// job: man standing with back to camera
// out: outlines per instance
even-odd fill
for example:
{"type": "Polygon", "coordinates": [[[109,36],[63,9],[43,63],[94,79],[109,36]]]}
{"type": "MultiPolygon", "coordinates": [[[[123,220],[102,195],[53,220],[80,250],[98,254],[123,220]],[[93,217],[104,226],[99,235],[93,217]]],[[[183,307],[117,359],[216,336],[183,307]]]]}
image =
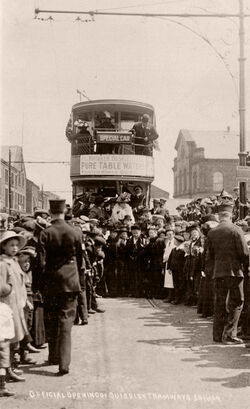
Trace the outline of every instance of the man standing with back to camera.
{"type": "Polygon", "coordinates": [[[80,290],[79,275],[82,264],[82,254],[81,241],[79,236],[72,226],[66,223],[64,219],[66,207],[65,200],[50,200],[51,226],[44,230],[41,234],[39,238],[41,272],[41,291],[44,297],[44,316],[46,335],[48,342],[49,353],[48,364],[53,365],[59,365],[58,376],[68,374],[71,357],[71,330],[75,319],[77,303],[77,297],[80,290]]]}
{"type": "Polygon", "coordinates": [[[216,342],[222,342],[226,344],[242,344],[243,342],[237,335],[237,329],[238,323],[243,306],[244,298],[243,288],[244,274],[247,273],[249,261],[249,253],[247,244],[241,229],[232,223],[232,213],[233,207],[229,204],[222,204],[218,207],[220,224],[208,233],[208,242],[207,262],[212,262],[213,270],[213,277],[215,281],[215,303],[213,329],[213,340],[216,342]]]}

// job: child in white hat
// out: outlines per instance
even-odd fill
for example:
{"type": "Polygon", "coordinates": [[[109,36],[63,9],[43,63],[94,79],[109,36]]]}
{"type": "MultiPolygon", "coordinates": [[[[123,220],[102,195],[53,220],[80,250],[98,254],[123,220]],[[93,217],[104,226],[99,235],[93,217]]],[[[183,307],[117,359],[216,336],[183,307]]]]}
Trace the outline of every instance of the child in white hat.
{"type": "Polygon", "coordinates": [[[24,381],[25,379],[15,373],[11,368],[13,361],[15,347],[24,337],[27,331],[27,329],[23,309],[26,303],[26,292],[23,277],[23,273],[16,258],[16,255],[21,248],[27,243],[23,236],[19,235],[12,231],[6,231],[2,236],[0,240],[0,302],[7,304],[12,311],[14,324],[14,335],[10,341],[6,340],[1,341],[2,349],[0,349],[0,396],[11,396],[14,394],[6,389],[5,385],[6,375],[8,380],[20,381],[24,381]]]}

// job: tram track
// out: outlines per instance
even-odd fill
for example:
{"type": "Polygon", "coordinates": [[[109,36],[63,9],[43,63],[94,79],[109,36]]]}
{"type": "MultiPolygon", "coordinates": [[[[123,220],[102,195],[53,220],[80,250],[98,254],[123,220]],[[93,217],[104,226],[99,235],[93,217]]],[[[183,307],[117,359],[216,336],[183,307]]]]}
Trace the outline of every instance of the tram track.
{"type": "Polygon", "coordinates": [[[161,309],[156,303],[155,299],[151,298],[153,299],[147,298],[145,298],[151,306],[155,309],[161,309]]]}

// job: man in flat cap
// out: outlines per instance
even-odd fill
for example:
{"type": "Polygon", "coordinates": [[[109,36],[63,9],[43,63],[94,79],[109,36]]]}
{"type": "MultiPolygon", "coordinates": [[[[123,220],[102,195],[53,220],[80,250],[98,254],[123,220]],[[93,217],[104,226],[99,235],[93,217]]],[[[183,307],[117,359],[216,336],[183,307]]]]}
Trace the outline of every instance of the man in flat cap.
{"type": "Polygon", "coordinates": [[[136,221],[136,223],[138,219],[142,214],[142,210],[146,205],[146,197],[143,193],[143,191],[142,186],[138,185],[137,184],[134,188],[134,194],[131,195],[130,204],[132,208],[133,212],[136,221]]]}
{"type": "Polygon", "coordinates": [[[45,326],[48,343],[49,351],[48,363],[52,365],[59,365],[59,370],[58,375],[63,375],[68,374],[71,357],[71,330],[75,319],[77,302],[77,297],[80,291],[79,275],[82,267],[82,250],[80,237],[73,227],[66,223],[64,219],[66,209],[65,200],[50,200],[51,226],[41,232],[39,237],[40,263],[42,272],[41,281],[41,290],[44,297],[44,304],[45,326]]]}
{"type": "Polygon", "coordinates": [[[243,306],[244,299],[243,288],[244,273],[248,271],[249,257],[249,251],[242,230],[237,226],[232,223],[232,205],[228,204],[221,204],[218,209],[219,211],[219,225],[209,231],[207,242],[208,246],[207,261],[212,263],[213,271],[213,277],[215,281],[215,304],[213,330],[213,340],[216,342],[223,342],[227,344],[240,344],[244,342],[237,336],[237,326],[243,306]]]}
{"type": "Polygon", "coordinates": [[[153,125],[150,124],[150,118],[148,114],[144,114],[141,121],[134,124],[134,125],[131,131],[132,131],[135,136],[135,154],[144,155],[152,155],[152,151],[153,141],[155,141],[158,137],[159,136],[156,130],[153,125]]]}
{"type": "Polygon", "coordinates": [[[160,201],[160,199],[156,198],[154,198],[153,201],[153,208],[151,210],[152,215],[157,214],[161,214],[160,201]]]}

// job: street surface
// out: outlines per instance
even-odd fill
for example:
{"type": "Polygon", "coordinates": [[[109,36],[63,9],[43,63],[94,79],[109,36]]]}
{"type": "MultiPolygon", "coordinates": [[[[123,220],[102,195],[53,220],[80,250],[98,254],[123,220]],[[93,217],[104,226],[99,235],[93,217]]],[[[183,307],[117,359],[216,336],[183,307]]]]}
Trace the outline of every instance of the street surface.
{"type": "Polygon", "coordinates": [[[201,319],[197,316],[196,309],[183,306],[166,304],[158,299],[153,306],[145,299],[122,298],[124,299],[102,299],[99,304],[106,309],[106,313],[91,315],[88,326],[74,326],[71,371],[69,375],[62,377],[55,377],[58,367],[41,365],[47,357],[47,350],[31,356],[38,359],[38,366],[25,366],[26,383],[9,384],[9,388],[17,390],[16,398],[1,398],[0,407],[6,409],[32,409],[36,408],[57,409],[103,408],[108,409],[119,408],[166,408],[170,409],[205,408],[250,409],[250,350],[244,346],[226,346],[212,343],[212,319],[201,319]]]}

